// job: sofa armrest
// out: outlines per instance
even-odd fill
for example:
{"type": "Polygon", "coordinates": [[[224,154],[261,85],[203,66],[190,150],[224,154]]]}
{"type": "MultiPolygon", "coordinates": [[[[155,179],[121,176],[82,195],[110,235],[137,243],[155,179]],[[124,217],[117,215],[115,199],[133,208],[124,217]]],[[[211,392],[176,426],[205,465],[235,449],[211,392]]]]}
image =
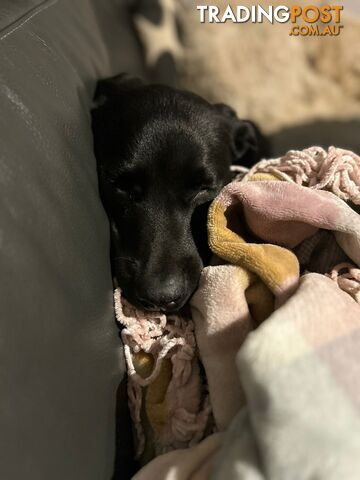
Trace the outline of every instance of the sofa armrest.
{"type": "Polygon", "coordinates": [[[106,0],[20,1],[4,0],[0,8],[0,266],[0,477],[7,480],[57,480],[111,479],[114,463],[116,390],[124,371],[122,351],[113,312],[108,222],[99,199],[95,158],[92,149],[90,110],[96,80],[126,70],[141,74],[141,64],[137,45],[127,21],[125,1],[106,0]]]}

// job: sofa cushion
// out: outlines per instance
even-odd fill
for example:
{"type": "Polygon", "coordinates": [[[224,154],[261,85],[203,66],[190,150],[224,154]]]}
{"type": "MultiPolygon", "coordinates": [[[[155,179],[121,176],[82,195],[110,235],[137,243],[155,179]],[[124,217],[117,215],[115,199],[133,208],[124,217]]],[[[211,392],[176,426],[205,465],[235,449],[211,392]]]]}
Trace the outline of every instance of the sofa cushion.
{"type": "Polygon", "coordinates": [[[107,219],[99,199],[95,159],[92,148],[90,110],[96,79],[126,70],[142,74],[138,48],[129,25],[125,1],[105,0],[20,1],[4,0],[0,8],[0,309],[0,478],[8,480],[111,479],[114,461],[116,389],[123,375],[123,357],[113,314],[111,274],[109,260],[109,232],[107,219]]]}

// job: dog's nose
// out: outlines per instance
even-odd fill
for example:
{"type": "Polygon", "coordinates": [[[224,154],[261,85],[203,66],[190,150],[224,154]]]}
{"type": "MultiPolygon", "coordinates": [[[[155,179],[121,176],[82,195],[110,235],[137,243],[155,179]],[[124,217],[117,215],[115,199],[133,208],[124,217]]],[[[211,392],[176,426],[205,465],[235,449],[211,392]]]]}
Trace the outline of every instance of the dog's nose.
{"type": "Polygon", "coordinates": [[[177,299],[171,301],[166,303],[160,302],[155,302],[148,299],[143,298],[139,298],[142,305],[146,310],[155,311],[169,312],[174,312],[180,309],[183,303],[181,298],[177,299]]]}
{"type": "Polygon", "coordinates": [[[143,291],[141,296],[139,294],[139,300],[142,306],[147,310],[170,312],[173,312],[180,309],[186,301],[185,291],[179,283],[173,280],[171,280],[160,286],[158,283],[154,282],[143,291]]]}

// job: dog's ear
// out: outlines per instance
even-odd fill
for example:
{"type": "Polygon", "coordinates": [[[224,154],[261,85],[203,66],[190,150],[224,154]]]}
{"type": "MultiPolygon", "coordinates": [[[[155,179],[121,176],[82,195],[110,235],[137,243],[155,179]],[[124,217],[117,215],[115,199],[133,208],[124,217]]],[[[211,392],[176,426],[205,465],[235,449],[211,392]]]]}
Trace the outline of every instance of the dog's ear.
{"type": "Polygon", "coordinates": [[[97,106],[104,104],[108,99],[113,97],[121,93],[124,93],[141,87],[145,85],[142,79],[138,77],[134,77],[126,73],[122,73],[113,77],[105,79],[99,81],[97,85],[94,97],[95,102],[97,106]]]}
{"type": "Polygon", "coordinates": [[[101,80],[98,82],[91,111],[92,121],[92,127],[94,138],[94,148],[98,163],[101,159],[109,157],[119,141],[119,133],[123,130],[120,126],[123,117],[119,113],[119,106],[119,102],[127,101],[127,93],[143,86],[144,84],[140,78],[133,77],[127,74],[121,74],[114,77],[101,80]]]}
{"type": "Polygon", "coordinates": [[[239,119],[234,109],[227,105],[222,103],[213,105],[218,112],[227,119],[230,130],[231,142],[231,149],[234,156],[233,164],[240,164],[249,168],[262,158],[269,156],[269,145],[267,140],[256,125],[252,122],[248,120],[243,120],[239,119]]]}

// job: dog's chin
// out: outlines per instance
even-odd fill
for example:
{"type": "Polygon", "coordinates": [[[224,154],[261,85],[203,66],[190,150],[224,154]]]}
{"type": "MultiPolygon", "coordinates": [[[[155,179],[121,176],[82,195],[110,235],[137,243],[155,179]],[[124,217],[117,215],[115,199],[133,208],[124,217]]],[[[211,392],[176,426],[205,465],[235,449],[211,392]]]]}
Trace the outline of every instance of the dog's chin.
{"type": "Polygon", "coordinates": [[[125,299],[132,305],[138,309],[142,311],[153,312],[159,312],[169,314],[178,312],[182,310],[189,300],[194,292],[189,292],[189,294],[185,296],[183,300],[175,306],[169,306],[169,305],[162,307],[163,306],[157,307],[153,307],[148,305],[144,305],[134,293],[133,289],[122,288],[120,284],[120,288],[125,299]]]}

